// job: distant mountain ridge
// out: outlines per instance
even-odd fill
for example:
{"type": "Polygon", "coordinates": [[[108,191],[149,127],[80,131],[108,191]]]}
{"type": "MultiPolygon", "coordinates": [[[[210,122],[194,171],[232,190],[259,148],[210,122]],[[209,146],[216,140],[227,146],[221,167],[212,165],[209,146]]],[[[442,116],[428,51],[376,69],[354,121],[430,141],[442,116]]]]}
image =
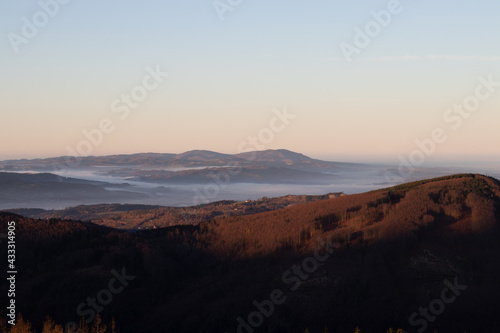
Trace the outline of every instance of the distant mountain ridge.
{"type": "Polygon", "coordinates": [[[37,172],[62,174],[66,176],[72,176],[75,170],[89,170],[93,173],[105,177],[121,178],[125,180],[165,184],[205,184],[211,181],[216,177],[226,177],[227,172],[231,172],[231,183],[280,184],[294,184],[325,185],[333,183],[342,171],[357,172],[370,169],[371,165],[323,161],[311,158],[302,154],[283,149],[247,152],[238,154],[227,154],[204,150],[192,150],[180,154],[144,153],[125,155],[95,156],[83,157],[77,160],[73,157],[61,157],[42,159],[0,161],[0,172],[37,172]]]}
{"type": "MultiPolygon", "coordinates": [[[[350,192],[374,189],[382,185],[390,185],[384,176],[388,166],[324,161],[311,158],[303,154],[284,149],[228,154],[205,150],[193,150],[178,154],[166,153],[145,153],[102,156],[91,156],[78,158],[65,156],[41,159],[0,161],[0,191],[0,208],[35,208],[60,209],[81,204],[138,204],[172,206],[180,206],[224,200],[242,200],[266,196],[281,196],[289,194],[318,194],[330,192],[350,192]]],[[[420,179],[449,173],[433,171],[425,176],[414,174],[420,179]]]]}
{"type": "Polygon", "coordinates": [[[301,169],[309,169],[317,171],[324,170],[341,170],[347,168],[353,169],[354,168],[363,168],[369,166],[365,164],[338,162],[329,162],[311,158],[303,154],[283,149],[276,150],[268,150],[249,152],[237,154],[235,156],[246,160],[263,163],[273,166],[280,167],[287,167],[301,169]]]}
{"type": "MultiPolygon", "coordinates": [[[[166,153],[148,153],[126,154],[102,156],[94,156],[80,157],[77,167],[92,166],[103,166],[124,165],[147,167],[155,165],[178,167],[183,166],[224,166],[230,164],[238,164],[244,166],[252,166],[265,164],[267,166],[274,166],[304,169],[308,166],[312,168],[330,170],[343,167],[361,167],[365,165],[361,164],[338,162],[329,162],[313,159],[305,155],[284,149],[270,150],[257,151],[234,154],[227,154],[204,150],[193,150],[178,154],[166,153]]],[[[17,171],[22,170],[28,167],[37,167],[44,170],[50,170],[54,165],[63,166],[70,161],[73,163],[76,161],[74,157],[63,156],[43,159],[19,160],[14,160],[0,161],[0,170],[7,171],[17,171]]]]}

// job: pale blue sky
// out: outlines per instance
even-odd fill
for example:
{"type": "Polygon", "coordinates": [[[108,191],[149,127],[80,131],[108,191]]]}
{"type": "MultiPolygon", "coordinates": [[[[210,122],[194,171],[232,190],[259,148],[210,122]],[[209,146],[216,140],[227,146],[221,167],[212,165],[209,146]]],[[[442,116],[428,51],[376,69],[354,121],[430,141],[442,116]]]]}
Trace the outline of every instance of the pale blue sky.
{"type": "Polygon", "coordinates": [[[37,1],[4,0],[0,4],[0,108],[3,116],[0,125],[0,159],[67,155],[66,146],[75,147],[85,138],[81,131],[95,129],[103,118],[110,118],[117,129],[103,136],[103,142],[92,147],[92,155],[145,152],[181,152],[193,149],[206,149],[235,154],[240,143],[269,125],[274,109],[285,107],[297,117],[264,148],[285,148],[316,157],[341,160],[397,160],[399,155],[409,155],[415,148],[415,140],[428,138],[435,127],[443,127],[449,136],[448,142],[438,145],[434,159],[455,156],[461,159],[499,156],[500,88],[454,131],[443,120],[443,112],[475,92],[479,76],[500,79],[500,3],[496,0],[463,1],[400,0],[401,11],[347,64],[339,46],[343,42],[353,44],[355,26],[362,28],[373,19],[369,12],[386,9],[390,1],[268,1],[261,0],[243,1],[220,20],[212,1],[119,1],[73,0],[59,8],[59,12],[15,53],[7,35],[12,32],[22,36],[23,16],[31,20],[41,8],[37,1]],[[170,75],[123,121],[109,107],[122,94],[128,94],[147,74],[146,67],[158,66],[170,75]]]}

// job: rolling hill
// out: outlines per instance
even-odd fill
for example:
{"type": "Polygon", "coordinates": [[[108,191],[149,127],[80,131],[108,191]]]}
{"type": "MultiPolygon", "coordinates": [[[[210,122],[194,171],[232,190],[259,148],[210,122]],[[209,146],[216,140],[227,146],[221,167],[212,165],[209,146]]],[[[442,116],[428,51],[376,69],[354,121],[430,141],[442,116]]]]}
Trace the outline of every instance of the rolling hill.
{"type": "Polygon", "coordinates": [[[194,167],[198,166],[215,167],[238,164],[242,166],[262,166],[262,161],[267,166],[271,165],[277,167],[288,167],[302,169],[315,163],[327,170],[336,167],[364,166],[362,164],[333,162],[328,162],[312,159],[302,154],[283,149],[271,150],[259,151],[237,154],[226,154],[204,150],[194,150],[178,154],[164,153],[144,153],[125,155],[93,156],[81,157],[77,159],[65,156],[45,159],[17,160],[0,161],[0,170],[9,171],[22,171],[27,169],[52,170],[56,167],[78,165],[74,167],[86,167],[97,166],[101,167],[110,166],[125,166],[129,167],[133,166],[147,169],[153,167],[194,167]]]}
{"type": "Polygon", "coordinates": [[[16,206],[21,207],[49,201],[69,206],[80,203],[101,202],[107,202],[111,196],[117,200],[123,200],[127,201],[140,200],[144,200],[147,195],[126,190],[126,186],[90,180],[86,180],[68,177],[59,177],[53,174],[47,173],[34,174],[22,173],[0,172],[0,209],[10,206],[16,206]]]}
{"type": "MultiPolygon", "coordinates": [[[[328,192],[338,192],[361,191],[378,187],[379,183],[387,182],[383,175],[387,168],[382,166],[320,161],[301,154],[282,149],[260,151],[232,155],[203,150],[194,150],[179,154],[168,154],[146,153],[126,155],[75,157],[61,157],[42,159],[0,161],[0,209],[29,208],[58,209],[85,204],[138,204],[162,206],[187,206],[216,201],[254,199],[264,196],[282,196],[288,194],[322,194],[328,192]]],[[[432,175],[442,174],[433,171],[432,175]]]]}
{"type": "Polygon", "coordinates": [[[130,180],[135,180],[155,182],[167,182],[202,183],[210,179],[208,174],[231,170],[235,170],[232,181],[237,182],[284,183],[305,184],[328,183],[334,180],[332,174],[342,171],[358,172],[362,169],[376,169],[372,166],[350,163],[328,162],[312,159],[304,155],[286,150],[267,150],[233,155],[201,150],[194,150],[179,154],[158,154],[150,153],[127,155],[117,155],[96,157],[92,156],[76,159],[72,157],[63,157],[43,159],[0,161],[0,171],[11,172],[27,171],[46,172],[59,172],[89,169],[100,175],[119,177],[130,180]]]}
{"type": "MultiPolygon", "coordinates": [[[[416,332],[422,330],[444,332],[497,332],[500,328],[497,310],[500,306],[500,247],[498,227],[500,220],[500,181],[476,174],[463,174],[416,182],[371,192],[322,200],[253,215],[226,217],[190,226],[176,226],[132,233],[81,222],[58,220],[36,220],[0,212],[0,232],[7,232],[7,221],[16,221],[19,273],[17,281],[19,311],[38,328],[47,314],[59,322],[78,321],[78,306],[107,286],[115,271],[133,276],[125,288],[99,311],[107,323],[114,317],[122,332],[303,332],[307,327],[310,331],[353,332],[357,325],[363,333],[384,332],[390,327],[416,332]],[[424,311],[432,309],[428,320],[424,311]]],[[[0,292],[6,293],[7,283],[1,281],[0,292]]]]}
{"type": "Polygon", "coordinates": [[[331,193],[324,195],[290,195],[282,197],[270,198],[264,197],[257,200],[235,201],[227,200],[187,207],[166,207],[156,206],[119,204],[82,205],[61,210],[25,209],[10,209],[9,212],[31,218],[44,219],[52,219],[56,218],[70,220],[79,220],[113,228],[129,230],[151,229],[162,228],[177,225],[196,225],[203,222],[226,217],[248,215],[295,206],[309,202],[328,199],[345,195],[341,193],[331,193]]]}
{"type": "Polygon", "coordinates": [[[328,162],[316,159],[313,159],[305,155],[287,150],[283,149],[279,149],[277,150],[268,150],[242,153],[235,155],[240,158],[274,167],[284,167],[302,170],[308,170],[320,172],[336,172],[350,170],[350,171],[374,168],[373,166],[358,163],[328,162]]]}

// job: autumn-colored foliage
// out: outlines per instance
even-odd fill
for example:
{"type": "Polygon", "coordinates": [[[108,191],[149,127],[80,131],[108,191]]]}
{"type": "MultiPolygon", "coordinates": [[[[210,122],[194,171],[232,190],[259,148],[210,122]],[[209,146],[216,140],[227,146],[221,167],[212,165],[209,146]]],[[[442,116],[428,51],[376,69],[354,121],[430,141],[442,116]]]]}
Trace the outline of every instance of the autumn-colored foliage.
{"type": "MultiPolygon", "coordinates": [[[[108,330],[107,327],[102,321],[98,313],[90,328],[82,319],[77,329],[73,332],[65,330],[62,325],[56,323],[48,316],[44,322],[41,333],[111,333],[116,333],[116,325],[113,319],[108,330]]],[[[36,333],[29,321],[25,320],[21,314],[19,314],[15,325],[5,325],[3,321],[0,324],[0,333],[36,333]]]]}
{"type": "MultiPolygon", "coordinates": [[[[17,259],[22,265],[19,270],[17,302],[29,309],[23,312],[37,330],[57,331],[59,325],[69,320],[77,322],[76,307],[108,286],[112,270],[124,267],[137,278],[101,312],[103,322],[110,323],[115,316],[122,332],[189,332],[234,331],[238,323],[235,319],[256,310],[253,301],[265,300],[273,289],[281,289],[286,300],[263,322],[263,331],[295,332],[307,328],[312,332],[321,332],[326,325],[332,332],[348,332],[358,325],[363,330],[386,331],[388,326],[403,327],[408,324],[408,316],[422,305],[430,303],[429,295],[439,295],[443,287],[442,280],[457,276],[467,283],[469,289],[433,323],[429,330],[474,332],[475,323],[482,322],[481,331],[496,331],[496,313],[486,310],[500,307],[497,295],[500,255],[498,224],[500,220],[500,182],[481,175],[460,175],[407,184],[378,191],[311,202],[296,206],[250,215],[220,217],[197,224],[133,232],[122,231],[87,223],[57,219],[37,220],[0,212],[0,232],[5,233],[7,221],[16,220],[17,259]],[[333,249],[329,258],[300,280],[300,288],[293,291],[283,278],[284,274],[313,256],[320,239],[333,249]],[[48,314],[55,322],[45,320],[48,314]]],[[[112,323],[105,326],[95,320],[86,333],[117,330],[112,323]]],[[[30,324],[22,320],[20,327],[28,329],[30,324]]]]}

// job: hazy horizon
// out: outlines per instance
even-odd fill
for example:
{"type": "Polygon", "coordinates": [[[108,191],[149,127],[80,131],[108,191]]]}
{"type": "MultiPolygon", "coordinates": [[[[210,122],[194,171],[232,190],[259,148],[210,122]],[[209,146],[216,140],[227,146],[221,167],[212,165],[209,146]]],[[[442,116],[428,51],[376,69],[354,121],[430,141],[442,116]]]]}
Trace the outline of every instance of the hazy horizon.
{"type": "MultiPolygon", "coordinates": [[[[489,167],[496,167],[500,168],[500,155],[471,155],[467,156],[455,155],[450,156],[430,156],[426,162],[425,166],[430,167],[436,166],[461,167],[473,166],[474,167],[482,166],[489,167]]],[[[366,156],[362,155],[339,155],[317,154],[310,154],[300,151],[285,149],[297,153],[302,154],[310,158],[319,160],[346,163],[353,163],[376,164],[392,165],[400,163],[398,159],[399,155],[383,156],[370,155],[366,156]]],[[[127,153],[107,153],[84,156],[81,157],[100,157],[118,155],[156,154],[179,154],[202,149],[190,149],[185,151],[138,151],[127,153]]],[[[0,162],[22,160],[46,159],[72,156],[74,155],[53,155],[36,154],[30,155],[4,157],[0,157],[0,162]]],[[[219,153],[231,155],[238,154],[238,152],[225,151],[207,150],[219,153]]],[[[270,150],[280,150],[286,148],[275,148],[270,150]]]]}
{"type": "MultiPolygon", "coordinates": [[[[31,183],[34,190],[15,195],[15,200],[9,200],[9,192],[14,189],[7,190],[6,197],[0,205],[0,209],[30,208],[59,209],[82,205],[122,203],[120,204],[140,204],[182,207],[223,200],[243,201],[249,199],[255,200],[264,197],[279,197],[287,195],[319,195],[342,192],[346,194],[356,194],[396,185],[402,183],[460,173],[478,173],[500,179],[500,164],[480,162],[461,164],[441,161],[438,165],[415,168],[411,171],[407,169],[408,164],[373,164],[358,165],[316,162],[301,164],[303,160],[299,156],[274,152],[270,158],[264,160],[263,164],[255,164],[251,159],[245,164],[246,172],[235,171],[231,157],[211,159],[209,154],[190,154],[181,159],[170,159],[142,157],[97,160],[94,165],[92,160],[83,161],[74,165],[67,165],[66,158],[49,162],[41,160],[33,162],[21,160],[0,165],[0,176],[3,172],[27,174],[50,173],[63,177],[58,180],[69,184],[78,179],[102,187],[106,194],[96,192],[96,197],[90,198],[84,193],[57,191],[61,193],[54,198],[51,189],[40,192],[36,189],[36,182],[31,183]],[[286,168],[300,172],[306,172],[297,177],[280,177],[286,168]],[[50,195],[51,199],[46,199],[44,195],[50,195]],[[280,164],[275,164],[277,157],[280,164]],[[25,201],[18,201],[24,197],[25,201]]],[[[48,180],[52,189],[58,188],[57,179],[48,180]]],[[[19,177],[3,173],[5,179],[15,181],[19,177]]],[[[259,157],[264,158],[269,155],[264,154],[259,157]]],[[[24,187],[22,182],[17,187],[24,187]]],[[[6,187],[13,186],[7,182],[6,187]]]]}
{"type": "Polygon", "coordinates": [[[98,4],[94,1],[61,3],[55,7],[45,8],[35,1],[0,3],[1,30],[5,37],[0,40],[3,97],[0,103],[6,121],[0,125],[0,139],[5,143],[0,152],[0,160],[51,156],[128,154],[148,151],[180,153],[194,148],[237,154],[243,142],[254,139],[245,149],[290,149],[314,158],[352,162],[399,162],[399,155],[408,157],[419,147],[417,143],[432,139],[439,141],[425,159],[424,166],[436,159],[450,158],[464,162],[490,158],[496,160],[500,135],[496,128],[500,120],[497,106],[500,100],[500,48],[496,34],[500,24],[495,16],[500,4],[492,0],[469,3],[433,3],[422,1],[365,1],[358,3],[329,3],[317,7],[297,0],[272,3],[257,1],[237,4],[222,13],[212,2],[134,3],[112,1],[98,4]]]}

